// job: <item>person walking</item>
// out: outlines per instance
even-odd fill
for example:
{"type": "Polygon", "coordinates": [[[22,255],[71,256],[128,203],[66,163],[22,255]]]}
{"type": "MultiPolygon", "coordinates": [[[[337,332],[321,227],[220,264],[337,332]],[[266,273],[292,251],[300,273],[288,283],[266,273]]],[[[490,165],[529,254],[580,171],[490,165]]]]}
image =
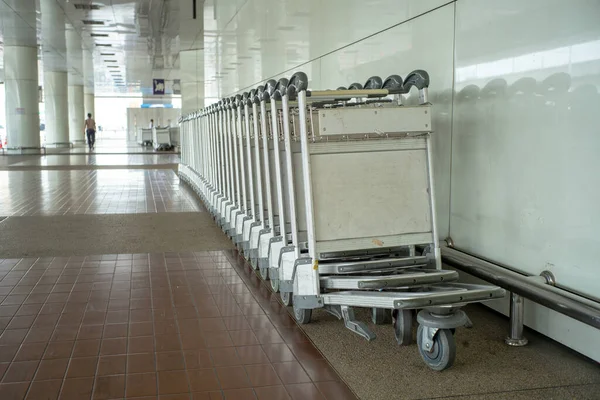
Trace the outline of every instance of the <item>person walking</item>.
{"type": "Polygon", "coordinates": [[[92,115],[93,114],[89,113],[87,115],[88,117],[85,122],[85,129],[87,136],[88,145],[90,150],[93,150],[95,145],[96,124],[94,119],[92,119],[92,115]]]}

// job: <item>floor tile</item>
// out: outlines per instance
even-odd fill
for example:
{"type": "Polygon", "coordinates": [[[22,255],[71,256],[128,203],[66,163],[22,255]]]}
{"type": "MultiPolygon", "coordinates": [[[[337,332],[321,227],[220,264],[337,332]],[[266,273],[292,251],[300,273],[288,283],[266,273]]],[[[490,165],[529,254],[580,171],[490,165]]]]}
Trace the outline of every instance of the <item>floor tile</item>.
{"type": "Polygon", "coordinates": [[[285,386],[289,394],[293,400],[326,400],[326,399],[317,388],[313,383],[300,383],[298,384],[289,384],[285,386]]]}
{"type": "Polygon", "coordinates": [[[42,360],[38,368],[37,372],[35,376],[35,380],[61,379],[65,376],[69,362],[69,359],[64,359],[42,360]]]}
{"type": "Polygon", "coordinates": [[[233,366],[229,367],[219,367],[215,368],[222,389],[232,389],[250,387],[251,385],[245,370],[242,366],[233,366]]]}
{"type": "Polygon", "coordinates": [[[38,400],[42,399],[47,400],[53,400],[58,399],[63,380],[46,380],[44,381],[36,381],[32,383],[27,393],[26,400],[38,400]]]}
{"type": "Polygon", "coordinates": [[[23,399],[27,390],[29,386],[29,382],[21,382],[19,383],[0,383],[0,399],[5,400],[18,400],[23,399]]]}
{"type": "Polygon", "coordinates": [[[156,353],[157,371],[179,370],[183,370],[185,366],[184,361],[183,353],[180,351],[176,351],[172,352],[162,352],[156,353]]]}
{"type": "Polygon", "coordinates": [[[109,376],[100,376],[96,378],[95,387],[93,395],[93,399],[113,399],[122,398],[125,393],[125,375],[113,375],[109,376]]]}
{"type": "Polygon", "coordinates": [[[279,378],[272,365],[270,364],[259,364],[257,365],[248,365],[244,367],[245,369],[251,384],[254,387],[282,385],[282,383],[279,378]]]}
{"type": "Polygon", "coordinates": [[[37,369],[40,361],[21,361],[11,363],[4,375],[2,382],[4,383],[19,382],[30,381],[32,380],[37,369]]]}
{"type": "Polygon", "coordinates": [[[215,370],[211,368],[201,368],[203,369],[189,370],[187,371],[190,385],[191,392],[206,392],[218,390],[221,388],[215,370]]]}
{"type": "Polygon", "coordinates": [[[255,387],[254,390],[256,396],[258,400],[289,400],[290,398],[284,386],[272,386],[268,387],[255,387]]]}
{"type": "Polygon", "coordinates": [[[110,356],[101,356],[99,359],[97,373],[98,376],[111,375],[124,374],[126,371],[127,359],[127,355],[114,355],[110,356]]]}
{"type": "Polygon", "coordinates": [[[310,382],[310,379],[300,364],[296,361],[291,361],[293,362],[275,363],[274,362],[273,366],[282,382],[285,384],[310,382]]]}
{"type": "Polygon", "coordinates": [[[62,399],[73,400],[87,398],[91,397],[93,388],[94,378],[91,377],[87,378],[73,378],[65,379],[63,385],[61,392],[60,398],[62,399]]]}
{"type": "Polygon", "coordinates": [[[95,376],[96,374],[98,359],[97,357],[87,357],[83,358],[72,358],[70,361],[66,377],[68,378],[91,377],[95,376]]]}
{"type": "Polygon", "coordinates": [[[155,357],[154,353],[143,353],[139,354],[129,354],[127,357],[127,373],[129,374],[133,373],[152,372],[156,372],[155,357]]]}
{"type": "Polygon", "coordinates": [[[159,394],[167,394],[186,393],[190,391],[189,387],[187,375],[185,371],[159,371],[157,375],[158,375],[158,384],[159,394]]]}
{"type": "Polygon", "coordinates": [[[157,391],[157,382],[156,373],[144,373],[140,374],[126,374],[126,396],[129,397],[156,396],[158,392],[157,391]]]}

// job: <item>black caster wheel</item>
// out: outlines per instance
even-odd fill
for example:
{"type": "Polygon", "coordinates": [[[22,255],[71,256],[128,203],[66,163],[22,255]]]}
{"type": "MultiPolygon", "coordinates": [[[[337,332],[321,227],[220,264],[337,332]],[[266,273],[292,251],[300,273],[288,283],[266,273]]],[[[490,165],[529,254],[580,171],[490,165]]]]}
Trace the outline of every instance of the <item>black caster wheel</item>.
{"type": "Polygon", "coordinates": [[[298,308],[294,303],[293,311],[294,309],[294,316],[297,322],[301,324],[307,324],[310,322],[312,315],[312,309],[306,309],[298,308]]]}
{"type": "Polygon", "coordinates": [[[450,329],[439,329],[433,339],[433,344],[430,349],[426,348],[423,343],[423,331],[425,328],[420,324],[417,331],[417,342],[420,355],[426,364],[432,369],[436,371],[441,371],[452,366],[455,360],[456,354],[456,344],[455,339],[450,329]]]}
{"type": "Polygon", "coordinates": [[[410,345],[412,342],[412,328],[413,318],[411,310],[393,310],[392,315],[393,325],[395,337],[399,345],[410,345]]]}

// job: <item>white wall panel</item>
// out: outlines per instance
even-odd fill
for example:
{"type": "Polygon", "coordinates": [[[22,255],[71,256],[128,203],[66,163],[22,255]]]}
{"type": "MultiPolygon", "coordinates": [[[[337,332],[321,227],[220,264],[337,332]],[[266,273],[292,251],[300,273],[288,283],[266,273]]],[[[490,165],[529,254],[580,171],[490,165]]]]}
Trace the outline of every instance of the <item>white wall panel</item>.
{"type": "Polygon", "coordinates": [[[599,297],[600,287],[598,260],[600,256],[598,229],[600,225],[600,175],[594,172],[600,170],[600,106],[597,89],[600,85],[600,25],[596,22],[600,11],[600,1],[578,0],[568,7],[561,1],[507,1],[493,5],[474,0],[462,0],[457,3],[456,60],[458,93],[454,113],[452,172],[452,200],[451,235],[457,246],[534,275],[546,269],[552,271],[560,285],[587,295],[599,297]],[[488,21],[484,24],[472,24],[473,17],[483,15],[488,21]]]}

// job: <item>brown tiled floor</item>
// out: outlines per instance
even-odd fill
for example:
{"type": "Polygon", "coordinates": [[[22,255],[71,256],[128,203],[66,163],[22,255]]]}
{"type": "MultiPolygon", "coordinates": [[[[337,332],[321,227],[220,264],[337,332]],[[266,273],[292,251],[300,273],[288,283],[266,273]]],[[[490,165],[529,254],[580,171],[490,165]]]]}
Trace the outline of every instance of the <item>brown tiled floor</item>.
{"type": "Polygon", "coordinates": [[[135,213],[177,212],[199,211],[197,200],[188,188],[180,184],[175,172],[169,169],[144,170],[130,169],[116,170],[71,170],[49,171],[0,171],[0,213],[5,216],[59,215],[78,214],[112,214],[135,213]]]}
{"type": "Polygon", "coordinates": [[[139,397],[169,399],[350,399],[354,396],[332,368],[258,278],[238,264],[230,264],[228,254],[221,252],[112,255],[86,257],[21,259],[0,259],[0,399],[111,399],[139,397]]]}

